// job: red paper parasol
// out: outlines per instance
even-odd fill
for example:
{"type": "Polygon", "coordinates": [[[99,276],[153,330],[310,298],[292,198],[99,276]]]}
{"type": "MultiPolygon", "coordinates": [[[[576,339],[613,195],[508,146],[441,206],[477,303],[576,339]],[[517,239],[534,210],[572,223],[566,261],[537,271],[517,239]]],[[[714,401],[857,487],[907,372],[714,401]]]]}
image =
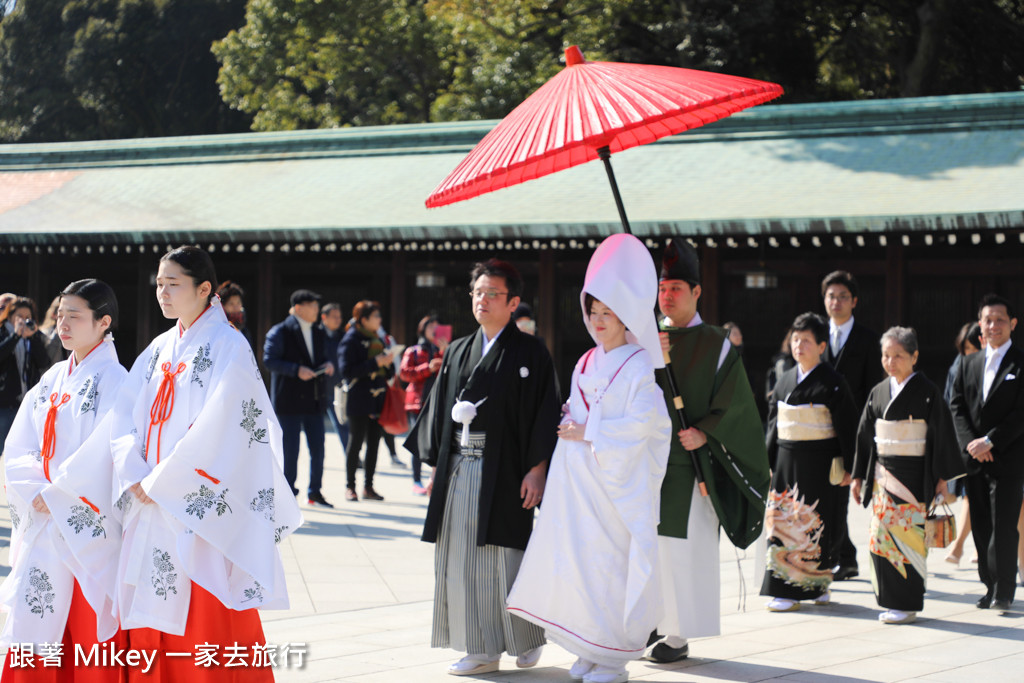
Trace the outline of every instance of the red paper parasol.
{"type": "Polygon", "coordinates": [[[566,49],[566,67],[529,97],[488,133],[426,200],[426,207],[442,206],[552,173],[599,158],[604,160],[624,228],[630,232],[609,160],[610,154],[704,125],[779,96],[784,92],[780,85],[756,80],[682,68],[607,62],[586,62],[578,46],[566,49]]]}

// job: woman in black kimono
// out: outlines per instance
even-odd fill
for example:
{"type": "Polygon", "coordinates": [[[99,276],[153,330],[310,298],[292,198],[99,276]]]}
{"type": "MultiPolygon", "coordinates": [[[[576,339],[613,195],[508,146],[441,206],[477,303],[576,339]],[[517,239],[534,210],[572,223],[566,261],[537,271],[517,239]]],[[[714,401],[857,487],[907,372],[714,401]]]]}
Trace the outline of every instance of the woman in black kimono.
{"type": "Polygon", "coordinates": [[[930,500],[947,495],[947,481],[963,475],[964,471],[950,412],[940,389],[914,368],[919,355],[916,333],[912,328],[892,327],[881,338],[882,364],[889,377],[871,390],[859,427],[851,493],[856,500],[872,507],[869,546],[873,586],[878,604],[887,609],[878,616],[886,624],[912,623],[923,606],[926,573],[925,516],[930,500]]]}
{"type": "Polygon", "coordinates": [[[831,570],[834,564],[830,552],[837,511],[836,496],[844,496],[852,468],[858,412],[846,380],[826,363],[820,362],[828,341],[828,326],[823,318],[812,312],[796,317],[790,332],[790,348],[797,365],[783,373],[770,400],[766,441],[769,459],[773,472],[766,513],[765,531],[768,539],[767,567],[760,594],[774,598],[766,604],[769,611],[785,612],[799,609],[800,600],[814,600],[815,604],[827,604],[830,599],[831,570]],[[829,480],[834,469],[835,481],[829,480]]]}

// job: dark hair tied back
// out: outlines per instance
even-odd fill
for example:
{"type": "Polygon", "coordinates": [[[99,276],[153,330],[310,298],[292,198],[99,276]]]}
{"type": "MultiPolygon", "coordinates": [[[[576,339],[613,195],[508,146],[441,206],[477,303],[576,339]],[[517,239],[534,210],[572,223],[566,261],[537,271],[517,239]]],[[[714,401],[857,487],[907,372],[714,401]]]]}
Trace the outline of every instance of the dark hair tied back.
{"type": "Polygon", "coordinates": [[[113,290],[109,285],[102,281],[90,278],[72,282],[63,289],[60,294],[61,297],[74,296],[81,298],[86,301],[93,314],[93,319],[97,321],[101,320],[103,316],[110,316],[111,322],[108,330],[113,331],[118,326],[119,310],[118,303],[113,290]]]}
{"type": "Polygon", "coordinates": [[[206,251],[196,246],[187,245],[178,247],[163,255],[160,260],[161,262],[172,261],[181,267],[185,274],[191,278],[195,287],[199,287],[204,282],[209,282],[211,286],[210,294],[207,298],[208,304],[218,287],[218,282],[212,259],[206,251]]]}

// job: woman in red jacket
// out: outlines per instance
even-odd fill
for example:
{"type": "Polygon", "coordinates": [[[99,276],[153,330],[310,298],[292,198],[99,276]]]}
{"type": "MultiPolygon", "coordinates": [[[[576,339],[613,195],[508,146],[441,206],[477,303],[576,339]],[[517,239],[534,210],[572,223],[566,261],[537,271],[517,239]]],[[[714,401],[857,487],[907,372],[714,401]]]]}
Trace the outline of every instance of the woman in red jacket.
{"type": "MultiPolygon", "coordinates": [[[[419,339],[417,345],[408,348],[403,355],[400,370],[400,379],[408,383],[406,390],[405,409],[408,415],[410,428],[413,426],[422,408],[422,404],[429,392],[442,362],[441,357],[448,344],[448,338],[437,339],[435,335],[439,321],[437,315],[427,315],[419,322],[417,330],[419,339]]],[[[413,494],[418,495],[427,495],[428,489],[422,486],[421,477],[421,465],[418,455],[413,452],[412,460],[413,494]]]]}

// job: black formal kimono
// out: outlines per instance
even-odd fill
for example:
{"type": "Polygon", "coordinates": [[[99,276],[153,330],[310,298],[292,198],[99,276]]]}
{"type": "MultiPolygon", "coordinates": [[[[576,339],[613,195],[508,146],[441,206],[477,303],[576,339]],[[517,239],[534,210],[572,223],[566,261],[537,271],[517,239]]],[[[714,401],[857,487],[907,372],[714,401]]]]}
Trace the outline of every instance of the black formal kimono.
{"type": "Polygon", "coordinates": [[[442,366],[407,444],[417,448],[422,461],[437,468],[422,539],[429,542],[435,542],[444,510],[453,437],[457,438],[462,429],[451,418],[452,407],[458,399],[474,402],[487,398],[478,408],[470,429],[486,433],[483,473],[480,496],[477,545],[489,544],[525,550],[533,525],[533,510],[523,510],[520,489],[524,477],[531,468],[549,459],[557,441],[557,428],[560,418],[560,403],[553,363],[546,347],[534,337],[520,332],[513,321],[504,328],[487,357],[480,362],[483,343],[480,331],[452,343],[444,355],[442,366]]]}
{"type": "Polygon", "coordinates": [[[935,488],[939,479],[950,480],[964,474],[950,412],[938,387],[919,372],[910,377],[894,399],[889,378],[876,385],[870,393],[859,425],[853,477],[864,481],[862,500],[865,507],[870,503],[872,508],[869,545],[873,586],[878,604],[888,609],[916,612],[922,610],[927,571],[924,521],[927,507],[935,496],[935,488]],[[898,422],[905,428],[911,420],[916,422],[914,433],[903,433],[900,439],[884,428],[898,422]]]}
{"type": "Polygon", "coordinates": [[[505,611],[505,604],[533,527],[533,509],[523,509],[520,489],[528,470],[549,460],[556,444],[560,407],[553,365],[547,349],[535,338],[521,332],[511,320],[485,354],[482,331],[453,342],[443,357],[442,366],[407,444],[412,441],[422,461],[437,467],[423,534],[424,541],[435,542],[435,586],[431,646],[456,649],[474,655],[522,654],[544,644],[543,629],[505,611]],[[476,415],[465,427],[456,423],[451,412],[458,401],[476,405],[476,415]]]}
{"type": "Polygon", "coordinates": [[[836,497],[846,495],[847,488],[831,485],[829,476],[833,458],[842,457],[846,471],[852,471],[858,413],[846,381],[827,363],[819,363],[801,382],[797,384],[799,365],[781,375],[770,402],[766,440],[769,460],[773,471],[765,524],[768,546],[767,568],[761,591],[762,595],[793,600],[814,599],[827,592],[832,580],[831,569],[834,563],[831,551],[836,524],[836,497]],[[826,407],[832,424],[829,429],[808,429],[826,438],[790,439],[785,431],[780,437],[780,402],[790,406],[826,407]]]}

